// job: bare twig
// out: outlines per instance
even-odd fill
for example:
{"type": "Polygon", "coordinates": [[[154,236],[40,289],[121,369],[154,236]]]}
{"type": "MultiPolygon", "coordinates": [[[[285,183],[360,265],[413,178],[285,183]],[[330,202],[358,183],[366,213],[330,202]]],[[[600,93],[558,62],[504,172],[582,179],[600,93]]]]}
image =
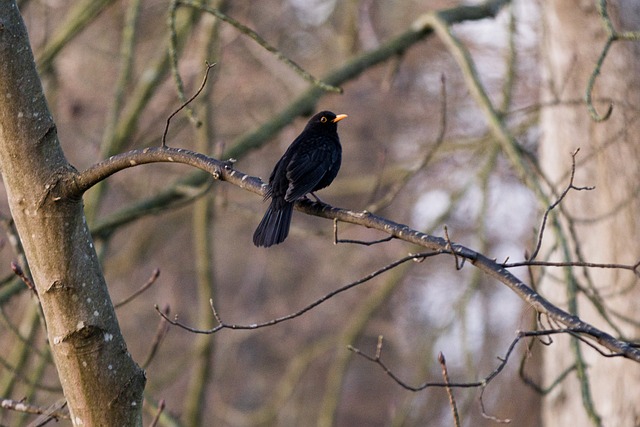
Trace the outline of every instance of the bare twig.
{"type": "Polygon", "coordinates": [[[341,243],[356,244],[367,246],[371,246],[376,244],[383,243],[393,240],[394,238],[393,236],[389,236],[385,238],[380,239],[371,241],[366,241],[346,239],[338,239],[338,220],[334,218],[333,226],[334,246],[341,243]]]}
{"type": "Polygon", "coordinates": [[[172,319],[159,310],[157,304],[155,307],[156,311],[167,321],[173,325],[194,333],[205,334],[213,334],[223,329],[244,330],[252,330],[270,326],[299,317],[307,312],[339,294],[368,281],[404,263],[418,259],[422,259],[440,254],[440,252],[426,252],[428,253],[410,254],[391,263],[381,268],[370,274],[330,292],[299,310],[293,313],[267,321],[245,325],[237,324],[230,324],[223,322],[212,301],[210,301],[213,315],[218,323],[215,327],[208,329],[201,329],[189,326],[179,321],[177,315],[172,319]]]}
{"type": "Polygon", "coordinates": [[[529,258],[529,262],[533,260],[537,257],[542,245],[542,241],[548,218],[551,211],[561,203],[570,190],[582,191],[585,190],[592,190],[596,187],[592,186],[578,187],[574,185],[575,172],[576,168],[576,157],[580,149],[578,148],[571,154],[572,160],[571,173],[569,179],[569,183],[554,203],[549,206],[544,213],[542,223],[539,232],[536,246],[533,252],[529,258]]]}
{"type": "MultiPolygon", "coordinates": [[[[382,347],[382,341],[380,338],[376,349],[375,355],[371,356],[354,347],[349,346],[350,350],[364,358],[376,364],[395,382],[404,389],[415,392],[430,388],[445,388],[449,387],[454,388],[486,388],[490,382],[500,374],[508,362],[516,346],[522,339],[530,337],[537,337],[561,334],[568,334],[585,342],[583,335],[588,335],[589,331],[579,328],[565,328],[563,329],[558,329],[527,331],[518,331],[516,336],[508,347],[504,357],[497,358],[500,362],[492,372],[479,381],[465,382],[435,382],[427,381],[417,385],[412,385],[402,379],[393,372],[383,361],[381,357],[382,347]]],[[[609,357],[619,357],[623,354],[618,354],[604,353],[594,345],[590,346],[603,355],[609,357]]]]}
{"type": "Polygon", "coordinates": [[[0,399],[0,408],[7,409],[28,414],[36,414],[41,415],[28,426],[42,426],[52,419],[57,420],[70,418],[68,411],[64,409],[66,406],[66,399],[63,398],[46,408],[27,403],[23,400],[18,401],[10,399],[0,399]]]}
{"type": "MultiPolygon", "coordinates": [[[[169,328],[169,324],[162,317],[156,329],[153,341],[148,354],[141,366],[146,369],[150,364],[154,358],[161,344],[168,332],[169,328]]],[[[170,311],[170,307],[166,304],[162,312],[166,316],[168,316],[170,311]]]]}
{"type": "Polygon", "coordinates": [[[151,277],[147,281],[145,284],[129,296],[114,305],[114,308],[119,308],[125,305],[133,300],[140,295],[149,288],[155,283],[160,274],[160,270],[156,268],[152,273],[151,277]]]}
{"type": "Polygon", "coordinates": [[[11,269],[36,296],[38,295],[37,291],[35,286],[29,277],[27,277],[27,276],[22,269],[16,262],[12,261],[11,264],[11,269]]]}
{"type": "Polygon", "coordinates": [[[156,414],[149,427],[153,427],[157,426],[163,411],[164,411],[166,405],[164,399],[161,399],[158,404],[158,409],[156,414]]]}
{"type": "Polygon", "coordinates": [[[455,263],[455,266],[456,270],[460,270],[463,268],[465,260],[463,257],[461,262],[460,260],[459,262],[458,254],[457,256],[456,251],[454,251],[452,243],[449,237],[448,231],[448,227],[444,224],[444,231],[445,237],[447,244],[447,250],[453,255],[455,263]]]}
{"type": "Polygon", "coordinates": [[[194,95],[183,103],[180,107],[168,116],[162,138],[162,148],[166,147],[166,138],[169,128],[171,119],[178,113],[192,102],[201,93],[205,86],[209,75],[210,70],[217,64],[209,64],[207,61],[206,68],[204,77],[200,86],[194,95]]]}
{"type": "MultiPolygon", "coordinates": [[[[460,427],[460,421],[456,403],[455,398],[453,395],[451,387],[445,387],[449,400],[449,404],[451,409],[455,427],[460,427]]],[[[446,384],[450,382],[446,364],[446,361],[443,353],[439,351],[438,357],[438,361],[441,365],[443,378],[446,384]]]]}
{"type": "Polygon", "coordinates": [[[611,263],[598,263],[574,261],[564,262],[540,261],[522,261],[509,263],[505,262],[501,264],[504,268],[510,268],[526,266],[567,267],[579,267],[592,268],[613,269],[628,270],[632,272],[637,276],[640,277],[640,262],[632,265],[611,263]]]}
{"type": "Polygon", "coordinates": [[[509,419],[502,419],[492,415],[488,414],[485,409],[484,402],[483,398],[486,387],[482,387],[479,398],[479,402],[481,410],[481,414],[483,418],[488,419],[497,423],[506,424],[510,423],[512,421],[509,419]]]}

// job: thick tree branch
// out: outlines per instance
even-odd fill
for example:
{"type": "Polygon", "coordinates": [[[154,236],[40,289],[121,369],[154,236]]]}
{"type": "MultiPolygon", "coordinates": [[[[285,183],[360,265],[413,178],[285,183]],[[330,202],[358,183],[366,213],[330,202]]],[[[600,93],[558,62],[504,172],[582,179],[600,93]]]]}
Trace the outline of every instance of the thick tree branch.
{"type": "MultiPolygon", "coordinates": [[[[375,229],[395,238],[428,249],[437,253],[448,253],[468,261],[485,273],[506,285],[528,304],[538,312],[569,328],[579,329],[582,333],[595,339],[598,343],[612,352],[636,361],[640,362],[640,350],[584,322],[578,317],[570,314],[551,303],[532,289],[510,272],[501,264],[471,249],[443,238],[432,236],[366,211],[353,211],[306,199],[296,202],[295,208],[304,213],[375,229]]],[[[131,151],[111,158],[75,175],[68,186],[54,184],[51,188],[60,190],[64,196],[73,198],[80,197],[82,193],[101,180],[121,170],[144,163],[165,162],[185,163],[210,173],[215,179],[226,181],[243,189],[261,195],[266,193],[266,185],[258,178],[247,175],[232,168],[232,162],[223,162],[189,150],[158,147],[131,151]]]]}
{"type": "Polygon", "coordinates": [[[233,161],[221,161],[187,149],[164,147],[152,147],[138,150],[134,150],[113,156],[106,160],[96,164],[84,171],[74,175],[64,183],[52,183],[50,190],[54,199],[61,198],[78,198],[90,188],[119,171],[132,167],[144,164],[164,162],[173,163],[180,163],[192,166],[207,172],[215,179],[229,182],[239,187],[261,195],[266,191],[265,184],[258,178],[247,175],[232,168],[233,161]]]}

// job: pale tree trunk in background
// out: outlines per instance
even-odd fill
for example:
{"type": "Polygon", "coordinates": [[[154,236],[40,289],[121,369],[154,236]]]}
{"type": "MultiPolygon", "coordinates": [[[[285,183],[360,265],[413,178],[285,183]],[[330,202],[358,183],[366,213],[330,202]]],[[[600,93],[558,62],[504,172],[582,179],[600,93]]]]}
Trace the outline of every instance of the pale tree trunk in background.
{"type": "MultiPolygon", "coordinates": [[[[562,205],[576,221],[578,248],[586,261],[634,264],[640,259],[639,208],[638,190],[640,182],[640,113],[640,42],[618,41],[611,49],[595,85],[594,98],[611,98],[615,103],[613,113],[609,120],[598,124],[592,120],[584,103],[544,109],[541,119],[542,133],[540,160],[543,169],[559,190],[567,185],[572,151],[580,147],[575,186],[596,185],[595,191],[570,192],[562,205]]],[[[583,100],[589,77],[608,36],[596,6],[596,1],[554,0],[543,2],[543,20],[546,32],[541,53],[544,70],[543,100],[583,100]]],[[[637,426],[640,422],[640,366],[632,361],[605,357],[581,344],[593,408],[604,426],[637,426]]],[[[617,332],[582,295],[577,301],[577,315],[614,335],[621,333],[632,340],[640,335],[640,329],[623,320],[613,312],[640,321],[640,289],[632,273],[615,270],[590,270],[588,274],[603,300],[611,320],[620,328],[617,332]]],[[[545,398],[544,417],[546,426],[585,426],[598,424],[598,417],[589,418],[583,402],[590,400],[582,393],[577,379],[578,375],[574,370],[565,381],[545,398]]],[[[566,368],[575,364],[577,354],[567,338],[554,339],[554,345],[545,348],[545,385],[549,385],[566,368]]],[[[640,3],[636,0],[609,1],[608,10],[617,31],[640,30],[640,3]]],[[[555,280],[547,278],[542,284],[542,292],[554,302],[567,306],[570,299],[566,277],[563,272],[555,271],[555,280]]],[[[579,286],[589,287],[583,270],[573,269],[579,286]]],[[[594,104],[601,115],[605,114],[608,105],[601,102],[594,104]]],[[[552,233],[548,229],[547,237],[551,241],[552,233]]],[[[574,260],[576,247],[571,245],[574,260]]]]}

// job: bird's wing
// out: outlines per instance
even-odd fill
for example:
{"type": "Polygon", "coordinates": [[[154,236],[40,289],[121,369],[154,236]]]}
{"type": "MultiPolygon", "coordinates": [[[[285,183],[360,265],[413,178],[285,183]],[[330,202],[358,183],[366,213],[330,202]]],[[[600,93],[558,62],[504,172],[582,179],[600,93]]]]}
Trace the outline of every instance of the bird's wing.
{"type": "Polygon", "coordinates": [[[265,195],[265,200],[271,197],[282,197],[285,195],[288,188],[288,181],[286,178],[287,159],[285,155],[279,159],[269,178],[269,186],[265,195]]]}
{"type": "Polygon", "coordinates": [[[293,201],[307,194],[312,191],[335,162],[337,154],[333,151],[329,145],[325,147],[317,147],[311,151],[304,151],[293,156],[288,164],[287,171],[287,177],[289,181],[289,185],[285,197],[286,201],[293,201]]]}

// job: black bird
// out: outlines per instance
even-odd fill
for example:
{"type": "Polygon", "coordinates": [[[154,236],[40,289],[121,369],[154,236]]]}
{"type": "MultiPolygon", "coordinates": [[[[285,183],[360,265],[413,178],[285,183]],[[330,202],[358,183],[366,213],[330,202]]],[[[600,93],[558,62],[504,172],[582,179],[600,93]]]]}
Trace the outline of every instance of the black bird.
{"type": "Polygon", "coordinates": [[[269,178],[269,187],[265,196],[265,200],[271,197],[271,203],[253,236],[253,241],[256,246],[268,247],[283,242],[288,234],[293,210],[294,202],[308,194],[326,187],[332,182],[337,175],[341,164],[341,147],[337,131],[337,122],[348,116],[344,114],[337,115],[329,111],[322,111],[313,116],[299,136],[295,139],[275,166],[269,178]]]}

